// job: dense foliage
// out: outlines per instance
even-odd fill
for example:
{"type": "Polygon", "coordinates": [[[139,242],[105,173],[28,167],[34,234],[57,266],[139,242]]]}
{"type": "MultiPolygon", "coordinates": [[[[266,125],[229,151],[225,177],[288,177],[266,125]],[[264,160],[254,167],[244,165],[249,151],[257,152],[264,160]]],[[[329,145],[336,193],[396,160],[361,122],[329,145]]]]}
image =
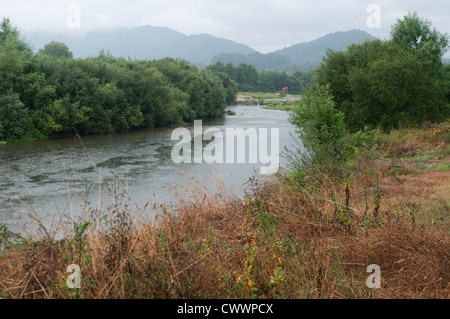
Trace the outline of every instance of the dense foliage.
{"type": "Polygon", "coordinates": [[[391,34],[393,39],[386,41],[376,40],[349,46],[346,52],[336,52],[330,51],[317,71],[314,87],[294,110],[291,121],[299,126],[299,134],[303,144],[303,149],[291,159],[292,165],[303,167],[312,163],[324,166],[337,162],[344,162],[358,155],[351,150],[364,144],[369,147],[373,129],[387,131],[404,126],[417,126],[427,122],[437,122],[448,119],[450,115],[450,67],[442,63],[442,58],[449,47],[449,38],[431,27],[431,23],[420,18],[415,14],[410,14],[393,26],[391,34]]]}
{"type": "Polygon", "coordinates": [[[307,72],[303,72],[295,70],[293,74],[287,74],[286,72],[270,71],[264,71],[258,72],[256,68],[253,65],[242,63],[235,67],[230,63],[226,64],[226,65],[221,62],[217,62],[214,64],[209,66],[207,69],[217,72],[225,73],[234,81],[237,83],[239,92],[276,92],[280,90],[284,87],[289,87],[289,92],[295,94],[302,94],[311,86],[314,80],[314,71],[307,72]]]}
{"type": "Polygon", "coordinates": [[[350,46],[346,52],[337,52],[329,51],[326,58],[317,71],[317,82],[321,85],[330,85],[331,91],[338,109],[344,113],[347,127],[352,132],[362,130],[365,126],[374,127],[380,126],[384,129],[396,128],[400,125],[415,125],[427,121],[434,122],[449,116],[449,94],[450,90],[449,73],[449,68],[442,63],[442,57],[449,48],[448,36],[441,34],[430,26],[429,22],[420,18],[415,14],[410,14],[393,26],[391,33],[393,39],[386,41],[376,40],[350,46]]]}
{"type": "Polygon", "coordinates": [[[314,70],[320,65],[322,58],[326,54],[326,50],[329,48],[335,51],[345,51],[350,44],[358,44],[368,40],[376,39],[365,31],[355,30],[349,31],[331,33],[312,41],[300,43],[282,49],[271,53],[263,54],[258,52],[248,53],[222,53],[216,56],[212,59],[212,63],[221,62],[225,64],[231,63],[232,65],[237,66],[242,63],[253,65],[259,71],[274,71],[285,72],[291,74],[296,70],[307,72],[314,70]]]}
{"type": "Polygon", "coordinates": [[[225,73],[218,74],[214,72],[199,69],[182,60],[167,59],[156,61],[140,61],[115,58],[102,52],[96,57],[84,59],[73,59],[72,54],[64,44],[55,42],[50,43],[34,55],[28,44],[20,38],[18,30],[12,26],[8,19],[3,19],[0,31],[0,140],[12,140],[47,137],[78,133],[82,135],[93,134],[102,134],[183,123],[199,119],[216,117],[224,114],[225,105],[234,101],[237,93],[236,86],[225,73]]]}
{"type": "Polygon", "coordinates": [[[299,107],[295,108],[291,118],[292,123],[296,124],[300,129],[298,131],[304,150],[300,149],[298,151],[302,153],[301,156],[295,156],[291,161],[294,167],[302,169],[306,165],[312,162],[319,164],[330,164],[341,161],[345,156],[346,131],[344,120],[344,114],[336,109],[335,103],[328,87],[319,86],[312,91],[300,102],[299,107]]]}

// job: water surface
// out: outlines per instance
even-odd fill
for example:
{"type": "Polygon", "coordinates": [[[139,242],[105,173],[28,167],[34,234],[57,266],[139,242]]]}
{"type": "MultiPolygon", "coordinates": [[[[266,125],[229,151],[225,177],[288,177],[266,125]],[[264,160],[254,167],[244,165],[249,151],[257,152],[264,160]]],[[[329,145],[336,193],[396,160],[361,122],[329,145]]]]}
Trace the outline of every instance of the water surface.
{"type": "MultiPolygon", "coordinates": [[[[179,184],[205,185],[205,191],[217,192],[213,181],[221,180],[224,184],[230,187],[237,196],[244,195],[243,185],[260,170],[261,164],[175,164],[171,157],[172,148],[178,141],[171,141],[171,134],[176,127],[167,127],[122,134],[83,137],[82,142],[77,138],[71,138],[11,144],[0,147],[0,222],[19,226],[30,220],[29,213],[34,212],[40,216],[49,216],[65,214],[80,214],[82,202],[90,202],[94,208],[98,206],[100,179],[104,190],[106,184],[113,185],[117,180],[126,181],[128,185],[121,184],[123,196],[130,203],[142,206],[156,202],[170,203],[176,201],[176,196],[169,190],[171,186],[179,184]]],[[[294,143],[291,133],[295,133],[295,127],[288,122],[289,114],[283,111],[265,110],[260,106],[235,105],[228,108],[238,114],[208,121],[203,121],[203,130],[213,126],[224,132],[226,128],[269,128],[280,128],[280,151],[286,147],[291,148],[294,143]]],[[[108,196],[103,190],[100,194],[100,205],[107,205],[108,196]]],[[[193,124],[185,126],[193,132],[193,124]]],[[[282,156],[281,161],[283,167],[286,161],[282,156]]]]}

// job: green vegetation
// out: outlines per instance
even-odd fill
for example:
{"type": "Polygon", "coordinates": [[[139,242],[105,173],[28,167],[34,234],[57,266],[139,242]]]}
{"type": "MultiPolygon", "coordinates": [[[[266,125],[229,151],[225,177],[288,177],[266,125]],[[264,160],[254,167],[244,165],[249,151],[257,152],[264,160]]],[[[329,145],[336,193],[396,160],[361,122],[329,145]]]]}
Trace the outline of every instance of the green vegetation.
{"type": "Polygon", "coordinates": [[[287,74],[286,72],[268,71],[264,71],[258,72],[253,65],[243,63],[235,67],[230,63],[225,65],[221,62],[216,62],[215,64],[208,66],[207,70],[210,70],[227,74],[237,84],[239,92],[255,92],[272,93],[280,91],[284,87],[289,87],[289,93],[296,94],[302,94],[307,91],[314,81],[314,71],[304,72],[295,70],[293,74],[287,74]]]}
{"type": "Polygon", "coordinates": [[[50,57],[63,58],[73,58],[73,54],[65,44],[60,42],[52,41],[44,47],[44,49],[39,51],[39,53],[50,57]]]}
{"type": "Polygon", "coordinates": [[[344,32],[339,32],[331,33],[313,41],[300,43],[268,54],[263,54],[256,52],[246,54],[242,53],[223,53],[218,55],[213,58],[213,64],[219,61],[225,64],[231,63],[232,65],[237,66],[242,63],[253,65],[259,71],[275,71],[284,72],[292,74],[297,70],[308,72],[317,68],[325,55],[328,48],[337,51],[345,51],[347,47],[352,44],[357,44],[367,40],[376,39],[366,32],[358,30],[351,30],[344,32]]]}
{"type": "Polygon", "coordinates": [[[319,86],[302,100],[292,115],[291,121],[299,127],[298,133],[306,152],[299,149],[298,152],[302,152],[300,156],[293,158],[291,162],[296,169],[301,170],[311,163],[324,166],[341,162],[345,157],[345,152],[346,132],[344,118],[344,114],[336,109],[335,103],[328,87],[323,87],[319,86]]]}
{"type": "Polygon", "coordinates": [[[376,40],[350,46],[346,52],[337,52],[329,51],[326,58],[317,71],[317,84],[322,85],[329,85],[337,109],[345,114],[345,121],[347,129],[351,132],[357,132],[367,127],[371,128],[380,127],[386,130],[404,125],[419,125],[425,121],[435,122],[450,116],[450,67],[442,65],[442,57],[449,48],[449,37],[431,28],[430,23],[414,14],[406,17],[395,25],[392,29],[392,39],[387,41],[376,40]]]}
{"type": "MultiPolygon", "coordinates": [[[[370,136],[372,153],[368,152],[368,146],[362,143],[357,148],[361,155],[353,165],[329,164],[327,172],[311,165],[301,170],[280,174],[264,184],[259,179],[252,179],[252,185],[259,191],[250,193],[246,200],[236,200],[232,190],[222,189],[220,195],[205,193],[202,185],[196,181],[188,185],[190,201],[170,208],[162,204],[156,206],[157,216],[154,222],[140,215],[146,209],[134,208],[118,195],[121,191],[119,182],[111,190],[110,202],[83,206],[83,217],[73,222],[53,224],[51,228],[41,221],[37,237],[33,238],[11,232],[5,224],[0,226],[0,298],[17,299],[224,299],[312,299],[316,298],[375,299],[448,299],[450,257],[448,232],[450,228],[448,190],[449,180],[448,171],[409,170],[396,156],[398,150],[409,150],[403,154],[406,158],[413,153],[442,149],[442,136],[450,130],[449,121],[443,125],[434,125],[426,129],[403,129],[386,133],[378,129],[370,136]],[[369,264],[378,264],[382,270],[382,289],[369,289],[366,285],[369,264]],[[68,289],[66,282],[69,275],[67,266],[75,263],[81,267],[81,289],[68,289]],[[378,160],[389,156],[393,157],[386,161],[378,160]]],[[[332,107],[325,89],[315,93],[315,101],[328,101],[327,108],[332,107]]],[[[321,136],[329,137],[329,132],[320,129],[321,136]]]]}
{"type": "Polygon", "coordinates": [[[8,229],[8,225],[3,223],[0,223],[0,253],[1,253],[3,249],[10,248],[20,243],[21,239],[21,234],[12,232],[8,229]]]}
{"type": "MultiPolygon", "coordinates": [[[[48,227],[38,221],[40,237],[29,239],[13,233],[4,225],[0,225],[1,252],[0,257],[0,296],[6,298],[65,298],[242,299],[325,299],[447,299],[450,280],[450,227],[448,191],[449,183],[448,167],[450,122],[448,118],[448,78],[442,76],[448,71],[434,58],[442,54],[436,48],[445,48],[445,37],[438,36],[440,45],[424,33],[429,25],[415,15],[410,15],[393,27],[394,38],[424,40],[429,42],[412,47],[378,40],[351,47],[346,53],[331,53],[321,66],[321,74],[314,87],[293,111],[292,120],[298,127],[302,146],[290,156],[290,167],[266,182],[251,177],[246,200],[236,200],[232,190],[221,189],[220,195],[204,193],[204,186],[195,181],[187,187],[189,200],[169,209],[163,204],[153,206],[159,211],[155,222],[143,221],[136,217],[141,211],[121,202],[119,184],[111,190],[110,203],[83,206],[80,221],[48,227]],[[67,265],[75,263],[82,267],[82,287],[77,290],[66,289],[67,265]],[[367,267],[372,264],[380,266],[382,273],[382,289],[367,288],[367,267]],[[411,95],[425,103],[424,96],[431,96],[440,108],[425,104],[430,116],[424,116],[420,106],[411,95]],[[358,113],[363,119],[358,121],[356,106],[364,107],[363,96],[373,103],[358,113]],[[414,91],[405,91],[398,85],[391,90],[388,86],[396,84],[392,77],[414,91]],[[412,25],[406,33],[396,31],[412,25]],[[64,234],[61,240],[55,240],[56,234],[64,234]],[[431,118],[439,123],[427,123],[431,118]],[[404,112],[400,119],[397,112],[404,112]]],[[[17,115],[27,111],[12,93],[3,103],[17,115]]],[[[169,68],[162,72],[182,88],[183,84],[169,68]]],[[[13,127],[6,125],[9,131],[16,132],[13,127]]]]}
{"type": "Polygon", "coordinates": [[[0,140],[8,141],[44,138],[77,133],[81,135],[113,133],[190,122],[196,119],[213,118],[224,114],[226,104],[235,101],[237,92],[236,84],[224,73],[201,70],[182,60],[166,59],[155,61],[134,61],[113,57],[102,52],[96,57],[75,60],[66,45],[58,42],[51,42],[35,56],[29,46],[20,37],[19,31],[13,27],[8,19],[3,19],[0,32],[0,140]]]}
{"type": "Polygon", "coordinates": [[[437,165],[436,169],[439,170],[450,170],[450,164],[441,164],[437,165]]]}
{"type": "MultiPolygon", "coordinates": [[[[379,141],[380,132],[406,127],[419,127],[428,122],[438,122],[447,120],[450,115],[450,84],[449,69],[441,63],[441,59],[449,47],[449,37],[432,28],[429,22],[420,18],[415,14],[411,14],[398,21],[392,29],[392,40],[385,41],[376,40],[350,46],[346,52],[329,52],[317,72],[316,82],[313,89],[299,103],[292,114],[291,121],[299,127],[299,134],[304,150],[290,156],[293,169],[300,172],[311,165],[327,171],[330,165],[344,168],[362,156],[372,156],[374,149],[383,148],[379,141]]],[[[390,143],[398,145],[408,135],[391,134],[394,139],[390,143]]],[[[400,153],[409,151],[399,149],[395,152],[388,155],[401,157],[400,153]]],[[[445,139],[447,131],[436,130],[445,139]]],[[[435,149],[431,155],[437,156],[435,149]]],[[[440,154],[444,157],[449,154],[440,154]]]]}
{"type": "Polygon", "coordinates": [[[297,104],[287,103],[284,103],[280,104],[270,104],[262,108],[267,109],[273,110],[290,111],[294,111],[297,107],[298,106],[297,104]]]}
{"type": "Polygon", "coordinates": [[[226,115],[233,116],[237,115],[236,114],[236,112],[229,110],[227,110],[226,113],[226,115]]]}
{"type": "Polygon", "coordinates": [[[254,100],[264,100],[277,99],[281,97],[276,93],[270,92],[269,92],[239,92],[238,95],[247,96],[251,97],[254,100]]]}

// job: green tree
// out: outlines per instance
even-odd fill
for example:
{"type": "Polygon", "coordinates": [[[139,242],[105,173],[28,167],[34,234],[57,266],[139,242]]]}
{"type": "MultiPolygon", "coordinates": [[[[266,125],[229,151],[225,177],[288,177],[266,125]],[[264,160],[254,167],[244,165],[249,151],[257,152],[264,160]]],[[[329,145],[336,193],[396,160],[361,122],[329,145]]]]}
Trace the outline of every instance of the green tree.
{"type": "Polygon", "coordinates": [[[17,48],[20,51],[26,51],[31,52],[31,48],[30,47],[26,42],[21,39],[20,38],[20,33],[18,29],[12,25],[12,24],[9,18],[4,18],[2,21],[0,29],[0,45],[3,45],[7,40],[12,39],[16,39],[19,44],[17,48]]]}
{"type": "Polygon", "coordinates": [[[28,111],[24,105],[20,100],[18,94],[10,93],[9,94],[0,96],[0,139],[10,139],[12,140],[25,138],[31,136],[32,124],[28,111]]]}
{"type": "Polygon", "coordinates": [[[65,44],[57,42],[50,42],[35,56],[28,44],[21,39],[19,31],[5,18],[0,27],[0,139],[18,139],[31,137],[56,136],[76,132],[82,135],[121,132],[142,128],[163,126],[223,115],[226,103],[231,103],[235,100],[237,92],[236,84],[223,72],[199,69],[186,61],[166,58],[158,61],[134,61],[121,58],[114,58],[110,53],[100,52],[99,56],[85,59],[75,59],[65,44]]]}
{"type": "MultiPolygon", "coordinates": [[[[403,124],[419,124],[425,121],[437,121],[445,117],[448,112],[448,103],[445,93],[445,77],[445,70],[440,60],[440,53],[434,56],[426,48],[435,47],[430,39],[427,43],[424,39],[414,40],[410,34],[403,34],[403,30],[413,22],[422,27],[428,24],[418,23],[422,21],[415,16],[408,16],[393,27],[393,35],[397,38],[387,41],[375,40],[356,45],[349,46],[346,52],[337,52],[329,51],[326,57],[316,73],[316,82],[321,85],[329,85],[337,108],[345,114],[346,127],[353,132],[362,130],[367,126],[379,126],[386,130],[397,127],[403,124]],[[404,46],[399,42],[404,40],[404,46]]],[[[436,38],[429,35],[429,39],[436,38]]]]}
{"type": "Polygon", "coordinates": [[[16,79],[24,73],[26,69],[30,67],[32,60],[32,52],[29,46],[25,42],[20,39],[20,35],[16,28],[12,27],[11,23],[8,19],[4,19],[1,25],[0,34],[0,92],[4,92],[10,90],[15,90],[16,79]]]}
{"type": "Polygon", "coordinates": [[[208,70],[210,70],[222,81],[222,85],[225,90],[225,94],[226,104],[230,105],[236,102],[237,95],[238,91],[238,88],[236,84],[230,77],[227,73],[221,71],[217,71],[217,68],[212,68],[208,70]]]}
{"type": "Polygon", "coordinates": [[[238,85],[239,91],[244,92],[258,92],[258,81],[259,75],[257,71],[254,66],[243,63],[236,67],[235,72],[235,80],[238,85]]]}
{"type": "Polygon", "coordinates": [[[420,57],[426,61],[429,61],[436,68],[440,67],[442,58],[449,48],[449,38],[448,34],[443,34],[434,28],[432,28],[431,22],[418,16],[417,13],[412,14],[410,13],[401,20],[399,18],[396,23],[392,28],[391,32],[392,40],[403,48],[408,50],[412,50],[420,54],[420,57]]]}
{"type": "Polygon", "coordinates": [[[313,91],[308,94],[301,100],[298,109],[297,107],[291,117],[291,122],[295,124],[299,127],[298,133],[303,145],[304,149],[299,156],[293,159],[292,164],[300,168],[311,163],[321,165],[329,164],[345,160],[345,146],[347,133],[346,132],[344,120],[344,114],[337,109],[328,86],[316,86],[313,91]]]}
{"type": "Polygon", "coordinates": [[[65,98],[56,100],[39,111],[35,112],[35,126],[40,132],[46,136],[55,136],[56,134],[73,133],[76,128],[79,124],[83,123],[88,119],[88,115],[90,110],[86,107],[82,107],[77,103],[72,103],[67,95],[65,98]]]}
{"type": "Polygon", "coordinates": [[[73,54],[69,49],[66,44],[60,42],[54,41],[51,42],[45,45],[44,49],[40,49],[39,53],[50,57],[63,58],[69,59],[73,58],[73,54]]]}

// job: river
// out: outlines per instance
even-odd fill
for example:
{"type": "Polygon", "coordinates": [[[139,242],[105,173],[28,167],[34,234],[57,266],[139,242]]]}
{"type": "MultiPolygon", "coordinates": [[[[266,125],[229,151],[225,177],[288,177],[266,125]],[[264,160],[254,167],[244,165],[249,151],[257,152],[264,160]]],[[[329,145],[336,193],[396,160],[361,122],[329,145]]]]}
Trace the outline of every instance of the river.
{"type": "MultiPolygon", "coordinates": [[[[99,182],[105,190],[105,182],[112,186],[118,180],[128,182],[121,185],[126,199],[130,205],[149,206],[155,202],[175,203],[178,197],[169,188],[175,185],[205,185],[204,190],[212,192],[218,192],[214,185],[219,179],[238,196],[244,196],[244,185],[264,164],[196,164],[174,163],[171,156],[172,149],[177,142],[170,139],[175,127],[166,127],[121,134],[75,138],[16,143],[0,146],[0,223],[7,223],[18,229],[30,220],[30,213],[49,219],[55,216],[80,214],[82,204],[88,202],[94,207],[98,207],[100,193],[100,207],[107,205],[108,197],[104,190],[99,193],[99,182]]],[[[293,147],[295,141],[291,135],[296,129],[289,121],[289,113],[281,111],[266,110],[259,106],[234,105],[227,108],[237,114],[203,122],[203,130],[213,127],[224,131],[228,128],[256,128],[279,129],[280,150],[293,147]]],[[[286,166],[286,158],[281,155],[280,166],[286,166]]],[[[185,127],[192,131],[195,127],[191,124],[185,127]]]]}

